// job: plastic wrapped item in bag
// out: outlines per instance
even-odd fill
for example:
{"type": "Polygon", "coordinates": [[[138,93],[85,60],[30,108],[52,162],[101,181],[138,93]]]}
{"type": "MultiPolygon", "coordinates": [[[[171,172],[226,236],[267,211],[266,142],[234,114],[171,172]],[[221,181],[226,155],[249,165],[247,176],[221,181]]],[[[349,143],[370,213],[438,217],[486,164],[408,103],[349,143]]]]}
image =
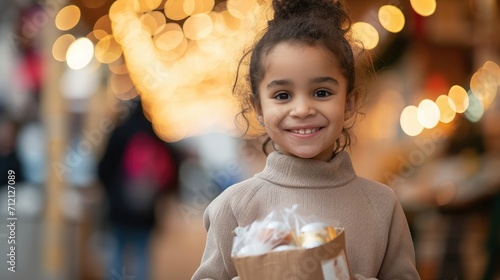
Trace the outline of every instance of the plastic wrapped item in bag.
{"type": "Polygon", "coordinates": [[[299,235],[299,240],[301,248],[311,248],[315,247],[320,246],[332,240],[337,237],[337,233],[336,229],[332,226],[326,223],[320,222],[312,222],[314,223],[309,223],[301,227],[299,235]]]}
{"type": "Polygon", "coordinates": [[[295,205],[291,208],[277,209],[268,214],[263,220],[254,222],[246,227],[239,227],[235,229],[235,235],[232,253],[233,256],[249,256],[262,254],[273,250],[279,247],[278,250],[304,248],[310,248],[322,245],[334,239],[337,234],[335,228],[327,223],[322,221],[318,218],[306,217],[298,213],[298,205],[295,205]]]}
{"type": "Polygon", "coordinates": [[[234,239],[232,254],[234,256],[246,256],[257,255],[269,252],[274,248],[281,245],[293,245],[297,244],[297,238],[289,222],[285,220],[277,213],[272,213],[262,221],[256,221],[249,226],[236,228],[235,233],[236,235],[234,239]]]}
{"type": "Polygon", "coordinates": [[[232,257],[241,280],[265,279],[269,280],[280,279],[293,279],[300,274],[301,279],[318,280],[347,280],[351,278],[345,253],[345,242],[344,229],[330,224],[317,217],[306,216],[298,214],[298,206],[294,204],[293,208],[278,209],[271,212],[263,220],[257,221],[245,227],[239,227],[235,229],[235,235],[232,251],[232,257]]]}

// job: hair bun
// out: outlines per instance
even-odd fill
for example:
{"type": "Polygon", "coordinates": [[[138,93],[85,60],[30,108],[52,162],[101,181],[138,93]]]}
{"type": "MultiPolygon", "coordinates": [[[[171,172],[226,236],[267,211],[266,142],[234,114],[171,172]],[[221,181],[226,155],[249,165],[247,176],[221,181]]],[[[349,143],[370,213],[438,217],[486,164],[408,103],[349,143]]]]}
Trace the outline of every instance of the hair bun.
{"type": "Polygon", "coordinates": [[[278,21],[287,20],[299,17],[313,17],[320,20],[323,20],[332,25],[342,30],[345,22],[349,20],[349,18],[342,4],[339,0],[273,0],[272,4],[274,11],[274,16],[273,23],[278,21]]]}

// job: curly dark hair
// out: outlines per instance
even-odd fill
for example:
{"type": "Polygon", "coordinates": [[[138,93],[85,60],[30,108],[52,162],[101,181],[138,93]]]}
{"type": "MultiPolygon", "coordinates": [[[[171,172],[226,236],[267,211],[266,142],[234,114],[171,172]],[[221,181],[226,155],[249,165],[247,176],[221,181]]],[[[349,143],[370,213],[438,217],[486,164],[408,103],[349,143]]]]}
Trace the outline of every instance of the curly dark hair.
{"type": "MultiPolygon", "coordinates": [[[[340,1],[322,0],[273,0],[272,5],[274,12],[274,18],[268,22],[268,26],[261,38],[257,41],[253,48],[242,57],[238,66],[238,74],[243,62],[249,54],[251,54],[246,82],[250,85],[249,92],[243,92],[237,88],[238,75],[232,91],[239,98],[242,110],[237,118],[242,116],[246,135],[251,127],[259,131],[255,118],[255,104],[260,103],[259,85],[265,74],[263,64],[265,58],[279,43],[286,43],[295,45],[316,46],[323,47],[338,59],[340,68],[347,81],[347,98],[353,98],[355,104],[353,122],[343,128],[341,139],[337,139],[337,145],[335,152],[342,150],[351,144],[351,135],[349,131],[352,127],[359,112],[359,108],[363,98],[360,88],[357,84],[356,76],[357,76],[356,60],[353,50],[354,45],[360,46],[358,55],[364,52],[360,44],[353,44],[350,37],[351,21],[347,10],[340,1]]],[[[272,140],[268,136],[261,149],[266,153],[266,147],[272,140]]],[[[261,136],[265,134],[261,128],[261,136]]]]}

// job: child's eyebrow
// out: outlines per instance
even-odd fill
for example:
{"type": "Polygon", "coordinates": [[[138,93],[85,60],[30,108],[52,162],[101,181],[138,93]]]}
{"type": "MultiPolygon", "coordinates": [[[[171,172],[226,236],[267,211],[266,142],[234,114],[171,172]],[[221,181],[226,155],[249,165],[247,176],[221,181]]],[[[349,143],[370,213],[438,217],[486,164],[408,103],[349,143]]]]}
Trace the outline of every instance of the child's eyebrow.
{"type": "MultiPolygon", "coordinates": [[[[320,77],[314,78],[310,80],[310,83],[317,83],[332,82],[336,84],[337,85],[339,85],[338,81],[335,78],[327,76],[325,77],[320,77]]],[[[267,86],[268,89],[276,86],[293,85],[293,82],[290,80],[272,80],[267,86]]]]}
{"type": "Polygon", "coordinates": [[[270,82],[267,86],[268,89],[275,86],[292,85],[293,85],[293,82],[289,80],[274,80],[270,82]]]}
{"type": "Polygon", "coordinates": [[[332,82],[336,84],[337,85],[339,84],[337,80],[332,77],[327,76],[325,77],[318,77],[311,80],[312,83],[317,83],[332,82]]]}

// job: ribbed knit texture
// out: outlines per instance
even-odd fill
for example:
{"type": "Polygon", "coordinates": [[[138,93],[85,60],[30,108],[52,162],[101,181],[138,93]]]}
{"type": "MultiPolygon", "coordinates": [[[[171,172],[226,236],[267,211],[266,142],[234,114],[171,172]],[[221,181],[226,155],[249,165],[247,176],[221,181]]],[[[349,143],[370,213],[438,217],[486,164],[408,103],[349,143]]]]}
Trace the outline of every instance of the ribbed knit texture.
{"type": "Polygon", "coordinates": [[[372,277],[380,279],[420,279],[415,268],[415,257],[413,245],[404,213],[395,193],[388,187],[382,184],[356,176],[347,152],[341,152],[329,162],[298,158],[284,155],[274,152],[269,155],[264,170],[253,177],[230,187],[215,199],[207,208],[204,215],[204,224],[207,231],[207,243],[201,264],[192,279],[213,279],[220,280],[231,279],[237,275],[231,259],[231,250],[234,236],[233,231],[237,226],[246,226],[256,220],[261,220],[274,209],[292,206],[296,204],[305,212],[321,218],[336,226],[345,228],[347,257],[352,275],[359,274],[365,277],[372,277]]]}

